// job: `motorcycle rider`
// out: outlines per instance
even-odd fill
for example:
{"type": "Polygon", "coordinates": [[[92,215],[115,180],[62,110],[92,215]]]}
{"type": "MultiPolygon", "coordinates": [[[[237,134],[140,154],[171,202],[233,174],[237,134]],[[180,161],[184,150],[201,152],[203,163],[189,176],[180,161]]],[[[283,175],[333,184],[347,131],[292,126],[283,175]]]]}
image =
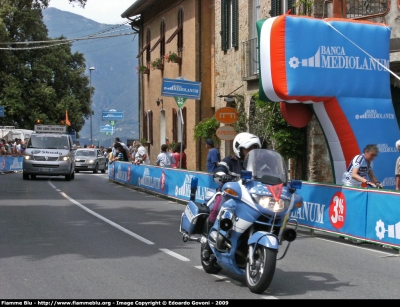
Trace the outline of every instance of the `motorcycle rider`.
{"type": "MultiPolygon", "coordinates": [[[[261,148],[261,143],[259,138],[253,134],[244,132],[238,134],[233,141],[233,146],[234,156],[225,157],[219,164],[213,176],[215,183],[222,184],[230,181],[234,181],[240,178],[241,171],[245,169],[243,163],[246,156],[251,150],[261,148]]],[[[221,195],[217,195],[214,201],[214,203],[209,216],[206,222],[207,229],[207,233],[214,223],[218,214],[221,205],[222,197],[221,195]]],[[[203,252],[203,259],[209,259],[212,250],[207,242],[203,252]]]]}

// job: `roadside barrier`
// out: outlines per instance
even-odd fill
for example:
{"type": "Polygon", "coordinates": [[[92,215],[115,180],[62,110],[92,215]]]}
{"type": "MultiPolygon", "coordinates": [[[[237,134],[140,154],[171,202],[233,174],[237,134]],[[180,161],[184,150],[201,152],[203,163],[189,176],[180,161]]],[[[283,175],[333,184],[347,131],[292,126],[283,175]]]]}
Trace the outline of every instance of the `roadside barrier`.
{"type": "MultiPolygon", "coordinates": [[[[302,188],[297,191],[303,198],[304,202],[302,207],[293,212],[292,216],[297,218],[300,226],[313,230],[317,230],[372,243],[400,248],[400,193],[382,190],[353,188],[315,183],[303,182],[302,188]]],[[[110,180],[139,188],[180,200],[189,200],[191,178],[195,175],[198,179],[198,189],[196,195],[196,201],[203,202],[208,189],[215,189],[219,186],[213,181],[212,175],[207,173],[190,171],[152,166],[137,165],[121,162],[110,163],[108,172],[110,180]]]]}
{"type": "Polygon", "coordinates": [[[0,172],[5,172],[20,171],[22,170],[23,158],[24,157],[18,156],[0,156],[0,172]]]}

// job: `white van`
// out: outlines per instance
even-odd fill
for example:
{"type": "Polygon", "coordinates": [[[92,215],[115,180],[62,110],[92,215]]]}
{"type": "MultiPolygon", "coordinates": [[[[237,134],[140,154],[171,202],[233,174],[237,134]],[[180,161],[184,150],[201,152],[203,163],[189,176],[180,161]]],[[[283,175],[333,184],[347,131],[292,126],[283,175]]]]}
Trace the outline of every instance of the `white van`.
{"type": "Polygon", "coordinates": [[[69,181],[74,178],[75,168],[75,150],[70,134],[46,133],[33,133],[30,137],[24,153],[23,168],[23,179],[28,181],[29,177],[34,180],[38,176],[65,176],[65,180],[69,181]]]}

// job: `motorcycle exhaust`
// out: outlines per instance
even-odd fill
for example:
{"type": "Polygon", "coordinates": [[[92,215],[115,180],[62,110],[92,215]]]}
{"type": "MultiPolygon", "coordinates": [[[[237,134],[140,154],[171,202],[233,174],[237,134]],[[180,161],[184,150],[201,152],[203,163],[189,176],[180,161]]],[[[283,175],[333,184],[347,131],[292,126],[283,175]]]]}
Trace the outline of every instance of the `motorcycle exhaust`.
{"type": "Polygon", "coordinates": [[[191,241],[202,243],[206,243],[206,238],[204,237],[193,237],[186,234],[183,234],[182,240],[186,243],[186,242],[191,241]]]}
{"type": "Polygon", "coordinates": [[[295,240],[297,236],[297,234],[295,230],[293,229],[291,229],[287,228],[289,229],[285,229],[282,235],[283,239],[289,242],[291,242],[295,240]]]}
{"type": "Polygon", "coordinates": [[[230,230],[233,226],[234,215],[232,211],[230,210],[226,210],[222,212],[220,218],[220,229],[224,231],[226,231],[230,230]]]}

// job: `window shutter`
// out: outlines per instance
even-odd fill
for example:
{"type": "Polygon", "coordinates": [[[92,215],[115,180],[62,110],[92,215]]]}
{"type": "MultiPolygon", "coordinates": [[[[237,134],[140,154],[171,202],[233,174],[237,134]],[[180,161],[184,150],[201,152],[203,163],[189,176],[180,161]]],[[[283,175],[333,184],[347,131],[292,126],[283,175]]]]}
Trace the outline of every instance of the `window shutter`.
{"type": "Polygon", "coordinates": [[[221,37],[221,49],[225,52],[228,48],[228,32],[229,26],[228,21],[229,23],[229,18],[228,13],[229,15],[229,9],[228,7],[229,1],[225,0],[221,0],[221,33],[220,31],[221,37]]]}
{"type": "Polygon", "coordinates": [[[184,128],[182,132],[183,134],[182,141],[185,146],[187,145],[187,109],[185,106],[182,110],[182,114],[184,123],[184,128]]]}
{"type": "Polygon", "coordinates": [[[148,111],[148,119],[147,119],[149,123],[149,132],[148,130],[149,137],[148,142],[151,144],[153,144],[153,113],[150,109],[150,111],[148,111]]]}
{"type": "Polygon", "coordinates": [[[288,9],[292,10],[290,12],[291,15],[295,15],[296,13],[295,8],[296,10],[295,4],[295,0],[288,0],[288,9]]]}
{"type": "Polygon", "coordinates": [[[271,7],[270,16],[273,17],[280,15],[281,15],[281,0],[271,0],[271,7]]]}
{"type": "Polygon", "coordinates": [[[172,138],[173,143],[176,143],[178,139],[178,128],[177,124],[178,124],[177,112],[175,108],[172,109],[173,127],[172,132],[173,136],[173,140],[172,138]]]}
{"type": "Polygon", "coordinates": [[[147,143],[148,141],[147,120],[148,120],[147,116],[147,112],[144,112],[143,117],[143,133],[142,138],[146,140],[147,143]]]}
{"type": "Polygon", "coordinates": [[[232,2],[232,17],[231,15],[232,21],[232,47],[237,48],[239,47],[239,15],[238,0],[231,0],[232,2]]]}

